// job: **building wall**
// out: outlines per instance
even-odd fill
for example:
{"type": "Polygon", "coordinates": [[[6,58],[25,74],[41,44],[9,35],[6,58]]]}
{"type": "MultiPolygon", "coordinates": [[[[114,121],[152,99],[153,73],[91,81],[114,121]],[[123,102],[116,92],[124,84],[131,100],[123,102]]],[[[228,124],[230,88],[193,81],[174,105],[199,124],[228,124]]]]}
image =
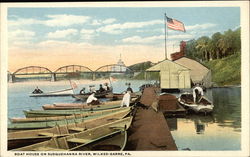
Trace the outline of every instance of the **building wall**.
{"type": "Polygon", "coordinates": [[[174,62],[167,60],[164,61],[148,69],[147,71],[160,71],[160,82],[161,88],[189,88],[191,87],[190,74],[189,69],[174,62]]]}

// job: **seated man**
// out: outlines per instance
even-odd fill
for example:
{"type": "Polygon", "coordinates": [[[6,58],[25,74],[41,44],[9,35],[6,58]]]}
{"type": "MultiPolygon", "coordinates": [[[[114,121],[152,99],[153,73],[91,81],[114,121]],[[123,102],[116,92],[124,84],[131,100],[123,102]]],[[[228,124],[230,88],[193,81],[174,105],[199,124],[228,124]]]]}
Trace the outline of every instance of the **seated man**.
{"type": "Polygon", "coordinates": [[[38,85],[36,88],[32,93],[35,94],[43,93],[43,91],[38,88],[38,85]]]}
{"type": "Polygon", "coordinates": [[[86,103],[88,104],[86,105],[96,105],[100,104],[99,100],[95,97],[95,92],[93,92],[87,99],[86,103]]]}
{"type": "Polygon", "coordinates": [[[105,90],[102,86],[102,84],[100,84],[100,87],[98,91],[100,93],[105,91],[105,90]]]}
{"type": "Polygon", "coordinates": [[[129,92],[133,93],[133,89],[129,86],[132,84],[128,83],[128,87],[126,91],[131,91],[129,92]]]}
{"type": "Polygon", "coordinates": [[[123,106],[128,107],[129,107],[130,103],[131,96],[130,95],[131,92],[129,91],[127,91],[126,94],[124,94],[121,104],[121,107],[125,107],[123,106]]]}
{"type": "Polygon", "coordinates": [[[85,88],[83,87],[81,91],[80,89],[80,94],[84,94],[85,92],[85,88]]]}

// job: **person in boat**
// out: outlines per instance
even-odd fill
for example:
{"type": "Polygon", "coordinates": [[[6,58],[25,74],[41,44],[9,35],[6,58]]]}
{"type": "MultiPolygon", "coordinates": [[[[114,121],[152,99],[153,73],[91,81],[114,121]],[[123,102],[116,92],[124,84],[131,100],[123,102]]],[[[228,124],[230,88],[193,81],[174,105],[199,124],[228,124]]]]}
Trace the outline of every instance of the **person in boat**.
{"type": "Polygon", "coordinates": [[[133,89],[129,86],[132,84],[128,83],[128,85],[127,83],[128,87],[126,91],[130,91],[130,93],[133,93],[133,89]]]}
{"type": "Polygon", "coordinates": [[[98,91],[100,93],[101,93],[105,91],[105,90],[102,85],[101,83],[98,91]]]}
{"type": "Polygon", "coordinates": [[[126,92],[123,97],[121,104],[121,107],[125,107],[123,106],[128,107],[129,107],[130,103],[131,95],[130,96],[131,92],[132,91],[126,91],[126,92]]]}
{"type": "Polygon", "coordinates": [[[199,85],[198,83],[194,88],[193,91],[193,99],[194,103],[198,103],[203,96],[204,95],[203,90],[199,85]]]}
{"type": "Polygon", "coordinates": [[[95,86],[91,85],[89,87],[89,92],[91,93],[95,92],[95,86]]]}
{"type": "Polygon", "coordinates": [[[105,83],[103,88],[107,91],[111,90],[110,89],[109,85],[107,84],[109,83],[105,83]]]}
{"type": "Polygon", "coordinates": [[[42,90],[38,88],[38,85],[36,88],[32,93],[35,94],[39,94],[44,92],[42,90]]]}
{"type": "Polygon", "coordinates": [[[84,87],[80,90],[80,94],[85,94],[85,88],[84,87]]]}
{"type": "Polygon", "coordinates": [[[89,105],[96,105],[100,104],[100,101],[95,97],[95,93],[97,92],[93,91],[95,92],[91,92],[93,93],[88,97],[86,102],[88,106],[89,105]]]}

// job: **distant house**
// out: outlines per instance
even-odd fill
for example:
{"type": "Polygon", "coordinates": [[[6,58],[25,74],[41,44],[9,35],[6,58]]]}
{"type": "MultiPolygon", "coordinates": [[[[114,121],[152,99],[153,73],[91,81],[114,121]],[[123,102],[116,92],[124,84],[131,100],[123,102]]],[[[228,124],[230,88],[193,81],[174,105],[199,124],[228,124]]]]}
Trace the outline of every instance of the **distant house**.
{"type": "Polygon", "coordinates": [[[198,84],[196,83],[202,84],[205,88],[211,87],[211,70],[206,67],[197,61],[194,60],[186,57],[182,57],[180,58],[174,61],[174,62],[187,68],[190,69],[190,73],[191,83],[194,84],[198,84]]]}
{"type": "Polygon", "coordinates": [[[146,70],[146,72],[159,72],[160,74],[160,87],[163,89],[176,89],[187,88],[191,88],[191,82],[190,73],[190,69],[184,66],[174,62],[170,60],[164,60],[160,62],[146,70]]]}

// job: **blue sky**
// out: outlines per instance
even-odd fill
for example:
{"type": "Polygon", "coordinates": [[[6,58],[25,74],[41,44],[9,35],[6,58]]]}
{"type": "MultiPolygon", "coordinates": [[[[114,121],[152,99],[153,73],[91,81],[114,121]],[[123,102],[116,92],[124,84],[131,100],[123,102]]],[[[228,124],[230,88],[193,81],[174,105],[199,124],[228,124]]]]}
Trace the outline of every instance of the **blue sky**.
{"type": "Polygon", "coordinates": [[[141,55],[144,48],[156,52],[153,54],[161,56],[157,58],[152,56],[144,59],[155,61],[160,60],[164,54],[164,29],[164,13],[167,13],[167,16],[183,22],[186,29],[186,33],[176,31],[172,30],[168,30],[168,52],[172,53],[179,50],[178,44],[182,40],[186,40],[196,39],[204,35],[209,36],[216,32],[223,32],[229,29],[237,29],[240,25],[240,7],[170,7],[164,8],[160,7],[148,8],[131,8],[127,7],[113,8],[99,8],[83,7],[81,8],[9,8],[8,11],[9,54],[10,57],[17,54],[26,55],[39,52],[45,56],[48,51],[53,52],[59,50],[71,49],[71,52],[80,55],[78,50],[87,50],[89,55],[96,53],[104,54],[112,50],[116,52],[117,57],[119,52],[124,56],[129,57],[133,52],[125,54],[133,49],[141,55]],[[76,47],[76,51],[72,50],[76,47]],[[40,52],[43,48],[44,52],[40,52]]]}

